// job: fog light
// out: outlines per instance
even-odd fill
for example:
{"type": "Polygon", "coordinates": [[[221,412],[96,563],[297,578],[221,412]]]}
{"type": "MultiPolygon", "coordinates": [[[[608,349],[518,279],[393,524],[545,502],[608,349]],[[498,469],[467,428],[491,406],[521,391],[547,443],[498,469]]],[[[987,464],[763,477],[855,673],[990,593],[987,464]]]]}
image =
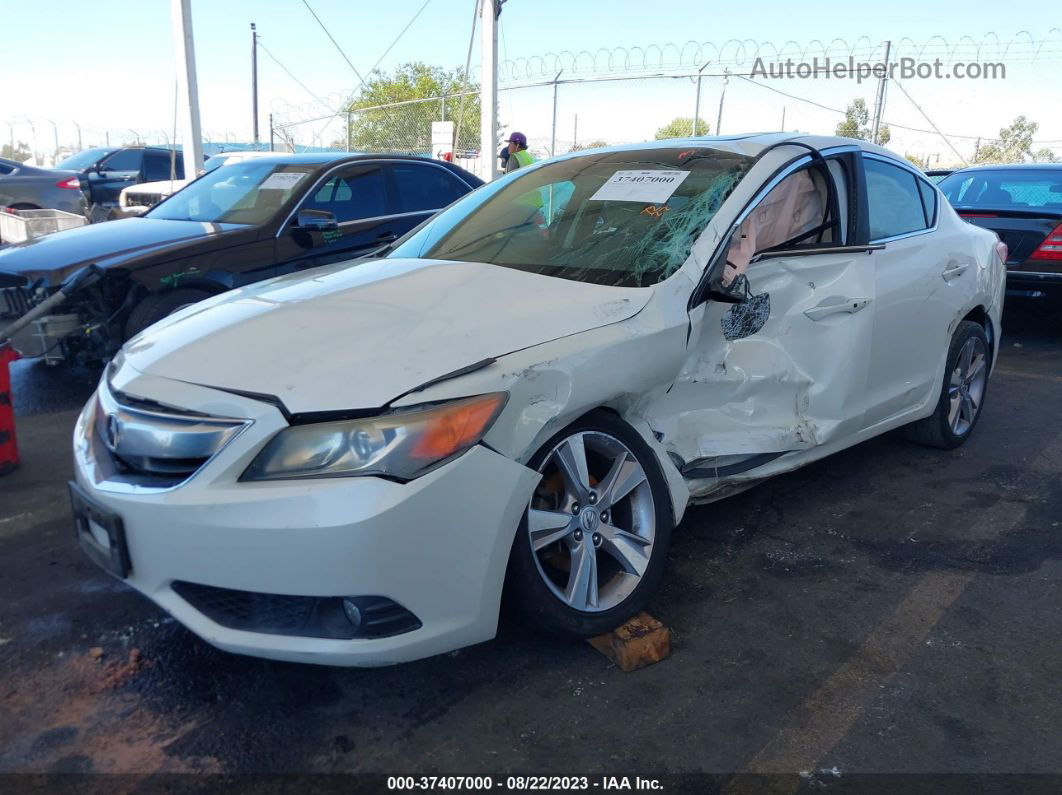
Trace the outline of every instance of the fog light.
{"type": "Polygon", "coordinates": [[[346,617],[356,631],[360,627],[362,620],[361,612],[358,606],[349,598],[344,598],[342,601],[343,610],[346,617]]]}

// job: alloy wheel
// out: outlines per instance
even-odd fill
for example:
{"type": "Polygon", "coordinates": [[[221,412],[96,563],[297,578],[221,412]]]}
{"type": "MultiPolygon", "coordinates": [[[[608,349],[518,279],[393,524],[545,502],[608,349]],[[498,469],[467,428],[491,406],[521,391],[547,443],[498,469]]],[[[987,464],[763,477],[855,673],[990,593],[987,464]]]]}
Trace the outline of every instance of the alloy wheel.
{"type": "Polygon", "coordinates": [[[987,382],[987,350],[983,340],[972,336],[961,348],[950,377],[948,392],[949,405],[948,422],[953,433],[958,436],[963,436],[970,430],[980,410],[987,382]]]}
{"type": "Polygon", "coordinates": [[[623,602],[641,582],[651,558],[656,532],[656,515],[651,486],[644,468],[632,451],[617,438],[599,431],[580,431],[565,438],[548,453],[539,469],[543,476],[527,510],[528,539],[538,572],[553,594],[570,608],[583,612],[602,612],[623,602]]]}

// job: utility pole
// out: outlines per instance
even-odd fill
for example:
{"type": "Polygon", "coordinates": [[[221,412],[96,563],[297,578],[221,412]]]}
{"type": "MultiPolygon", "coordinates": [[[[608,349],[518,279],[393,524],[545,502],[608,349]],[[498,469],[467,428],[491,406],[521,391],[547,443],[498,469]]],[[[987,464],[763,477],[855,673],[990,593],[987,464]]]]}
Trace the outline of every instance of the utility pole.
{"type": "Polygon", "coordinates": [[[348,109],[347,112],[347,151],[352,152],[352,111],[348,109]]]}
{"type": "Polygon", "coordinates": [[[976,140],[973,158],[973,163],[978,163],[979,152],[981,144],[981,139],[979,136],[976,140]]]}
{"type": "Polygon", "coordinates": [[[497,19],[501,11],[501,0],[480,0],[481,32],[481,77],[480,108],[481,124],[480,139],[481,177],[486,181],[490,181],[498,176],[496,149],[498,143],[497,124],[497,58],[498,52],[497,19]]]}
{"type": "Polygon", "coordinates": [[[257,77],[257,41],[256,24],[252,22],[250,25],[252,36],[252,105],[253,127],[253,140],[256,150],[259,143],[258,84],[257,77]]]}
{"type": "Polygon", "coordinates": [[[182,134],[184,171],[186,178],[193,179],[202,168],[203,161],[193,34],[190,0],[171,0],[172,21],[175,46],[180,117],[180,126],[182,134]]]}
{"type": "MultiPolygon", "coordinates": [[[[270,144],[269,151],[271,152],[275,151],[275,139],[273,118],[273,114],[271,112],[269,115],[270,139],[270,144]]],[[[348,138],[349,136],[349,125],[348,127],[348,138]]]]}
{"type": "Polygon", "coordinates": [[[53,127],[54,143],[53,165],[59,161],[59,146],[57,125],[53,120],[48,120],[53,127]]]}
{"type": "Polygon", "coordinates": [[[560,70],[553,81],[553,104],[552,125],[551,138],[550,157],[555,156],[556,131],[557,117],[557,103],[558,81],[564,70],[560,70]]]}
{"type": "Polygon", "coordinates": [[[885,56],[884,60],[885,70],[885,74],[879,79],[872,131],[872,142],[877,144],[879,140],[879,131],[884,109],[886,90],[886,85],[889,78],[889,68],[891,48],[891,41],[886,41],[885,56]]]}
{"type": "Polygon", "coordinates": [[[695,107],[692,124],[692,135],[697,137],[698,133],[701,92],[701,88],[702,72],[706,69],[710,62],[706,62],[699,70],[696,79],[695,107]]]}
{"type": "Polygon", "coordinates": [[[781,131],[785,132],[785,122],[786,110],[786,106],[783,106],[782,110],[781,125],[781,131]]]}
{"type": "Polygon", "coordinates": [[[577,148],[578,144],[578,115],[577,112],[574,116],[573,144],[573,150],[577,148]]]}
{"type": "Polygon", "coordinates": [[[81,151],[83,147],[82,142],[82,131],[80,125],[75,121],[71,123],[73,123],[77,130],[78,150],[81,151]]]}
{"type": "Polygon", "coordinates": [[[726,89],[729,78],[729,72],[728,68],[724,68],[724,76],[721,91],[717,118],[716,135],[722,135],[721,124],[726,89]]]}

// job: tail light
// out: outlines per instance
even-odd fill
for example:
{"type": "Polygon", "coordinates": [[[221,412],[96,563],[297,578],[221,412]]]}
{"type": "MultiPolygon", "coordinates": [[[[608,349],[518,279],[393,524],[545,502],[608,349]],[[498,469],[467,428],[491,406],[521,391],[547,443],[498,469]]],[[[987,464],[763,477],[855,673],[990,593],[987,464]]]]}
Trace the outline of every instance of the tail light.
{"type": "Polygon", "coordinates": [[[1008,246],[998,239],[995,245],[995,250],[1001,261],[1005,266],[1009,255],[1008,246]]]}
{"type": "Polygon", "coordinates": [[[62,189],[80,190],[80,177],[74,176],[55,183],[55,187],[62,189]]]}
{"type": "Polygon", "coordinates": [[[999,216],[995,213],[963,212],[959,212],[960,217],[965,218],[994,218],[999,216]]]}
{"type": "Polygon", "coordinates": [[[1030,259],[1037,260],[1041,260],[1062,261],[1062,223],[1060,223],[1049,233],[1030,257],[1030,259]]]}

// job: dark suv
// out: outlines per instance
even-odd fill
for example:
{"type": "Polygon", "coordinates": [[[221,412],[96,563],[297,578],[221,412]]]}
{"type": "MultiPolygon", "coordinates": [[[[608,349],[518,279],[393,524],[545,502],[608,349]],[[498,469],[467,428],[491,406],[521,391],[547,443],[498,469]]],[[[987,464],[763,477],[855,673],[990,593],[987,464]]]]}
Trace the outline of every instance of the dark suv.
{"type": "Polygon", "coordinates": [[[89,217],[91,221],[106,220],[117,206],[121,190],[130,185],[145,182],[184,178],[183,154],[172,149],[130,146],[120,147],[91,148],[70,156],[56,164],[55,169],[79,172],[89,207],[89,217]]]}

